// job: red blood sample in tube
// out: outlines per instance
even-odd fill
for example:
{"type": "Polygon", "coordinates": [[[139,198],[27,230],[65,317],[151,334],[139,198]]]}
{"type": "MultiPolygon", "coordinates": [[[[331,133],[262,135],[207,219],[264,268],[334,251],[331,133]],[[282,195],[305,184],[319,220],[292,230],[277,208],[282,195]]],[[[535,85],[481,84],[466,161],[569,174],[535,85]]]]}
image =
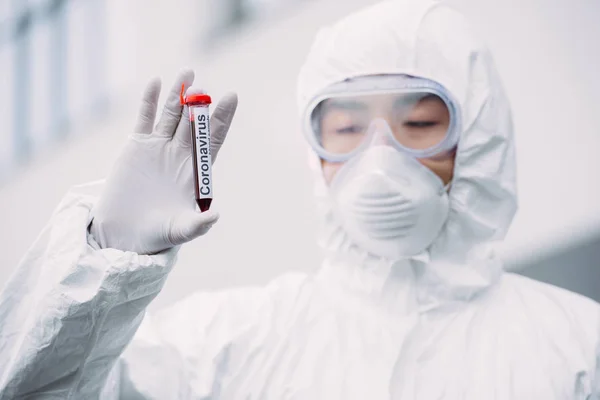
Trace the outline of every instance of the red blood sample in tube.
{"type": "Polygon", "coordinates": [[[196,199],[196,201],[201,211],[203,212],[209,209],[212,201],[212,199],[208,198],[206,199],[196,199]]]}
{"type": "Polygon", "coordinates": [[[192,158],[195,189],[195,198],[199,208],[203,212],[209,209],[213,198],[212,179],[212,161],[210,149],[210,121],[209,106],[211,103],[211,97],[206,94],[192,94],[183,98],[184,86],[182,85],[180,100],[181,104],[187,104],[189,108],[189,115],[191,135],[192,151],[192,158]]]}

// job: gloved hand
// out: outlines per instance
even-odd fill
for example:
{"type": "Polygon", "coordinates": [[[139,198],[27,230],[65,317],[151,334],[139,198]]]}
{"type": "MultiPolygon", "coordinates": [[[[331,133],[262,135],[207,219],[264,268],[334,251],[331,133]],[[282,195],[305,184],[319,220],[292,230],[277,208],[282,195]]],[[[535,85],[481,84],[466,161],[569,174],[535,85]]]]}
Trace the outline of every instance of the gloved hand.
{"type": "MultiPolygon", "coordinates": [[[[152,254],[184,243],[206,233],[218,219],[218,214],[210,210],[203,213],[196,211],[191,154],[191,140],[187,106],[180,106],[179,95],[183,83],[186,89],[193,83],[194,73],[190,70],[184,70],[178,76],[168,96],[159,123],[154,126],[161,83],[159,79],[152,80],[145,90],[134,133],[129,137],[116,162],[106,182],[103,193],[92,211],[91,234],[102,248],[112,248],[144,254],[152,254]]],[[[232,93],[225,96],[217,105],[210,119],[211,133],[211,151],[213,163],[226,136],[237,106],[237,96],[232,93]]]]}

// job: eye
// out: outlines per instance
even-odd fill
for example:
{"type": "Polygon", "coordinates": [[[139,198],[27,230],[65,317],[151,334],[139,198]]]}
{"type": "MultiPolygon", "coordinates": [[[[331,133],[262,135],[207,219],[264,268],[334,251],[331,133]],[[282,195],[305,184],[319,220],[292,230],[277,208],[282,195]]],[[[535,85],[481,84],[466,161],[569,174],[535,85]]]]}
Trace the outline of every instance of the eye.
{"type": "Polygon", "coordinates": [[[432,121],[406,121],[404,124],[405,126],[413,128],[425,128],[432,127],[438,125],[438,122],[432,121]]]}
{"type": "Polygon", "coordinates": [[[341,134],[352,134],[361,133],[363,130],[362,126],[354,124],[355,125],[344,126],[346,127],[335,129],[336,133],[341,134]]]}

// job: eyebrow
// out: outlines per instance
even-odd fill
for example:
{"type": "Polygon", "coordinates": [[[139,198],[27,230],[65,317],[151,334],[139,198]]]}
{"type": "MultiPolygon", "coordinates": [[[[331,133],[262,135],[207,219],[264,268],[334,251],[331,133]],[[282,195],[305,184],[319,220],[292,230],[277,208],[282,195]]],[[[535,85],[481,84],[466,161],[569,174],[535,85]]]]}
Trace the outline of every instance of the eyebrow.
{"type": "MultiPolygon", "coordinates": [[[[429,101],[439,101],[444,102],[437,95],[433,94],[426,94],[418,99],[418,94],[414,94],[408,98],[412,106],[417,106],[419,103],[429,101]]],[[[395,100],[393,104],[394,108],[399,108],[407,104],[407,96],[398,96],[395,100]]]]}
{"type": "Polygon", "coordinates": [[[324,109],[327,110],[331,109],[354,110],[368,110],[368,105],[362,102],[354,100],[340,99],[328,99],[324,104],[324,109]]]}

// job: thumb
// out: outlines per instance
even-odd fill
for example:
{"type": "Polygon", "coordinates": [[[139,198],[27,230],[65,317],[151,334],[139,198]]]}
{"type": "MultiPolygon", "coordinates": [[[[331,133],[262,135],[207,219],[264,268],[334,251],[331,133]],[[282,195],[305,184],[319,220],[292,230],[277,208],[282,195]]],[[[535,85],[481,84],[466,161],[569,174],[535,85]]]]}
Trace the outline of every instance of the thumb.
{"type": "Polygon", "coordinates": [[[192,240],[199,236],[203,235],[219,220],[219,213],[209,210],[202,213],[190,210],[180,214],[173,219],[168,235],[168,239],[171,244],[175,246],[183,244],[192,240]]]}

